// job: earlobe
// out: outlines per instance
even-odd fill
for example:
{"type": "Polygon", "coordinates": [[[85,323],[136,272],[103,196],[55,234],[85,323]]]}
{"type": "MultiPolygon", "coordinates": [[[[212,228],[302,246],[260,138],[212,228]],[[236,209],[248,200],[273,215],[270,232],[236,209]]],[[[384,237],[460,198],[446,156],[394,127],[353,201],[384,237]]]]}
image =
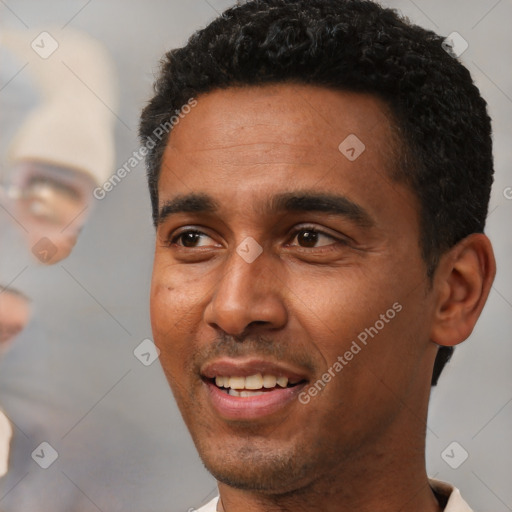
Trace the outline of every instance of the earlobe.
{"type": "Polygon", "coordinates": [[[469,337],[486,302],[496,271],[496,265],[492,245],[485,234],[475,233],[462,240],[442,257],[436,273],[434,287],[438,289],[431,334],[431,340],[438,345],[449,346],[457,345],[469,337]]]}

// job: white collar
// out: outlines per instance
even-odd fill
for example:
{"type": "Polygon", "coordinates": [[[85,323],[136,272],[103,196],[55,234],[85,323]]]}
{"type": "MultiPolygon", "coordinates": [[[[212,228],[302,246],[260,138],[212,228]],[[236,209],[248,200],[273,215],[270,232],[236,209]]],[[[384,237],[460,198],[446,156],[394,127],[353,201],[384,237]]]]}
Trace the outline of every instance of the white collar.
{"type": "Polygon", "coordinates": [[[459,489],[446,482],[434,479],[428,479],[431,486],[437,493],[447,497],[447,502],[443,512],[473,512],[465,500],[461,496],[459,489]]]}

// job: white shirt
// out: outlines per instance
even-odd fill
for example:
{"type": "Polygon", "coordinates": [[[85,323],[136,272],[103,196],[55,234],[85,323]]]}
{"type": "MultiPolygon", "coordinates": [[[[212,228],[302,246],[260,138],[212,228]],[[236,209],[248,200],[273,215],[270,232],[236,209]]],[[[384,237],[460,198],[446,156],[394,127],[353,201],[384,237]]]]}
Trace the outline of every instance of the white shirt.
{"type": "MultiPolygon", "coordinates": [[[[459,490],[453,486],[445,482],[433,479],[429,479],[429,482],[432,488],[439,494],[446,496],[448,499],[444,512],[473,512],[472,510],[462,497],[459,490]]],[[[219,498],[217,497],[196,511],[197,512],[216,512],[219,498]]]]}
{"type": "Polygon", "coordinates": [[[5,415],[0,410],[0,477],[4,476],[7,471],[9,451],[9,447],[12,434],[12,429],[10,424],[5,415]]]}

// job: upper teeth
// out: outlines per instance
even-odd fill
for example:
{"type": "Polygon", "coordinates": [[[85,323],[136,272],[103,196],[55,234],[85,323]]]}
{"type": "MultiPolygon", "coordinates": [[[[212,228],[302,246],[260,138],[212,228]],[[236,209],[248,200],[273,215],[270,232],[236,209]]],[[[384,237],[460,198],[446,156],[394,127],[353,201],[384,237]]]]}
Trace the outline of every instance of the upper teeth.
{"type": "Polygon", "coordinates": [[[283,376],[279,377],[271,375],[263,375],[260,373],[245,377],[236,376],[232,377],[224,376],[217,376],[215,379],[216,386],[221,387],[235,389],[245,389],[254,390],[264,388],[272,388],[278,385],[281,387],[287,387],[288,383],[288,378],[283,376]]]}

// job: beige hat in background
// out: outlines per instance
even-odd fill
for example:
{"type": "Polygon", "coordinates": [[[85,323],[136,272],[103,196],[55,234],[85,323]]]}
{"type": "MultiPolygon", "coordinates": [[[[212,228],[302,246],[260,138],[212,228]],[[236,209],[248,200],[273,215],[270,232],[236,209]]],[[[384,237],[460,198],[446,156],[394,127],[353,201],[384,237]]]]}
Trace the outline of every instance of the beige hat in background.
{"type": "Polygon", "coordinates": [[[0,477],[4,476],[7,472],[8,466],[9,447],[12,434],[12,428],[8,420],[0,409],[0,477]]]}
{"type": "Polygon", "coordinates": [[[101,44],[86,34],[67,28],[63,30],[48,28],[44,31],[3,31],[0,40],[1,45],[11,50],[23,64],[28,63],[24,72],[31,73],[43,100],[29,115],[13,139],[8,152],[9,164],[25,160],[35,160],[84,172],[91,176],[98,185],[104,182],[110,175],[114,166],[114,134],[115,112],[118,106],[116,77],[111,59],[101,44]]]}

